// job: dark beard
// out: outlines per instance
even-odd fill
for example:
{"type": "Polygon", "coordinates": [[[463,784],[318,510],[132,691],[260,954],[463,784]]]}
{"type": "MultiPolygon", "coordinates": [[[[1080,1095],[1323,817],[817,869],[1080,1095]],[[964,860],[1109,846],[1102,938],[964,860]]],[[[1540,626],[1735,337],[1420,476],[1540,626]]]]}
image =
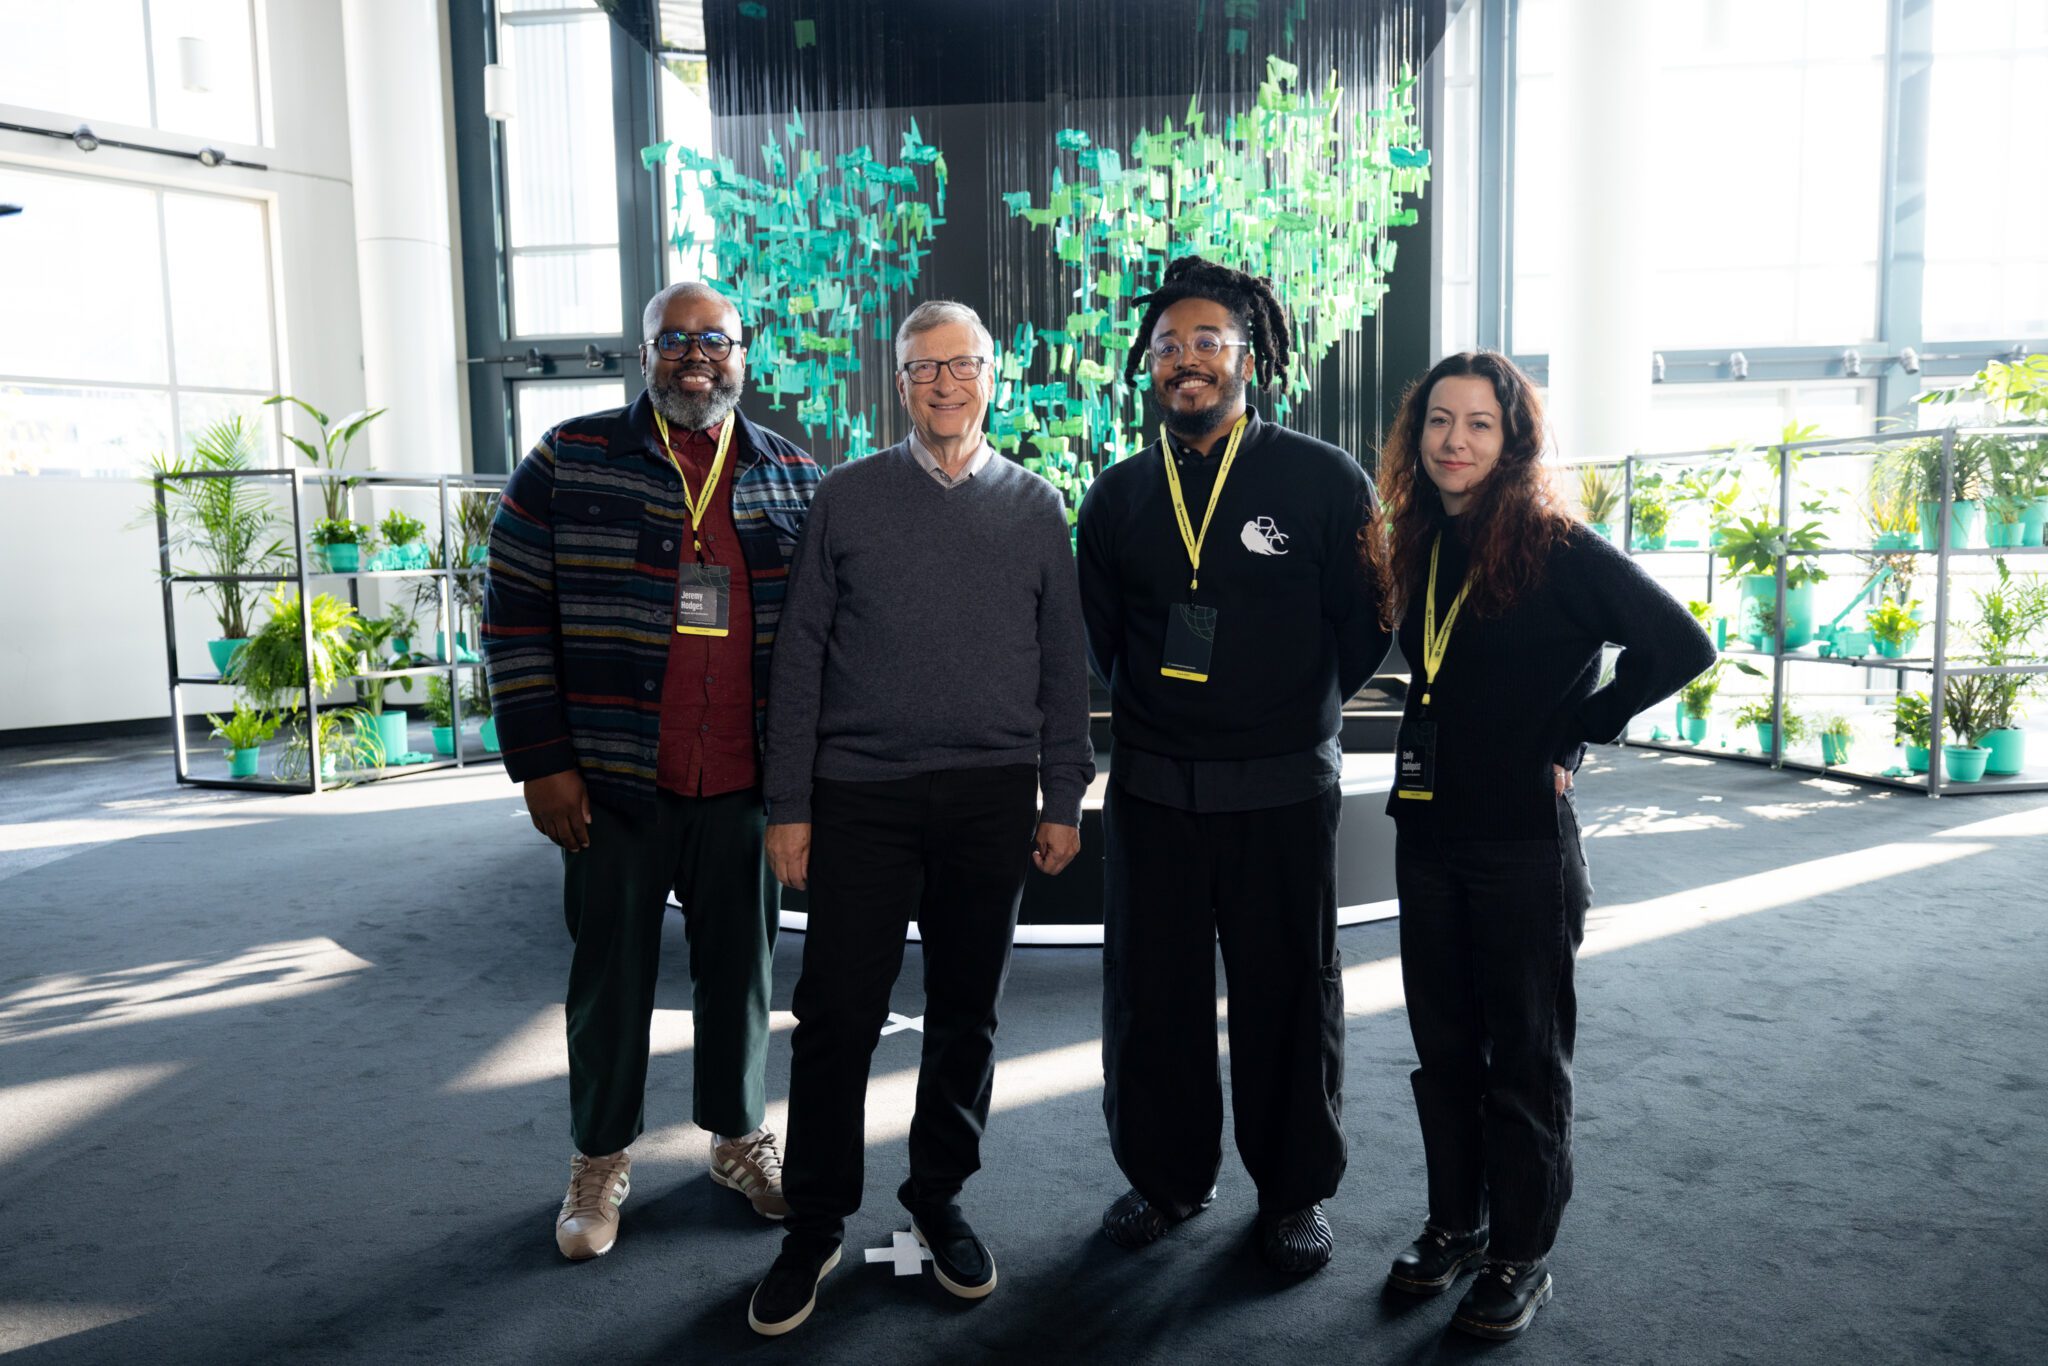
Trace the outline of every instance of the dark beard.
{"type": "Polygon", "coordinates": [[[1167,429],[1175,435],[1188,440],[1201,438],[1216,430],[1226,417],[1242,400],[1246,390],[1246,383],[1240,376],[1227,376],[1218,384],[1216,401],[1209,406],[1188,412],[1173,409],[1161,401],[1157,390],[1149,391],[1149,397],[1167,429]]]}
{"type": "Polygon", "coordinates": [[[713,373],[711,388],[701,395],[685,393],[678,382],[665,384],[650,378],[648,388],[650,399],[656,409],[669,424],[694,431],[704,431],[716,425],[738,406],[742,386],[713,373]]]}

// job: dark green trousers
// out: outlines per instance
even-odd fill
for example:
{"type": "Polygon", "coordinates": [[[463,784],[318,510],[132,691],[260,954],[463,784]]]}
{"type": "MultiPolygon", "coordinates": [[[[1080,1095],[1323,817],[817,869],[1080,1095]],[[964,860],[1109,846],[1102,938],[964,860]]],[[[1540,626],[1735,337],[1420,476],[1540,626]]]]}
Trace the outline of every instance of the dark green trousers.
{"type": "Polygon", "coordinates": [[[565,915],[574,946],[566,1004],[573,1137],[579,1152],[596,1157],[624,1149],[644,1129],[644,1098],[663,921],[671,888],[683,906],[693,995],[693,1120],[701,1129],[731,1137],[748,1133],[763,1123],[772,961],[779,911],[775,884],[763,862],[764,815],[758,789],[712,797],[686,798],[661,791],[653,804],[633,808],[594,804],[589,849],[565,856],[565,915]]]}

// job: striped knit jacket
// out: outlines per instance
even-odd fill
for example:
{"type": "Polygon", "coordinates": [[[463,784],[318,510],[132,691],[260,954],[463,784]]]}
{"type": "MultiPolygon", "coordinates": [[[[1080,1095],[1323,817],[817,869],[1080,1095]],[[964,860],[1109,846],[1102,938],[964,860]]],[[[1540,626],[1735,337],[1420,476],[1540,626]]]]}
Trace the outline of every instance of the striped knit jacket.
{"type": "MultiPolygon", "coordinates": [[[[648,396],[643,392],[630,407],[567,420],[546,434],[509,479],[491,530],[482,637],[494,717],[508,775],[517,783],[578,768],[595,797],[641,802],[654,799],[662,688],[672,633],[677,564],[690,529],[678,475],[657,445],[648,396]]],[[[754,628],[753,673],[757,746],[763,732],[770,661],[792,556],[822,471],[799,447],[734,412],[732,513],[750,578],[754,628]]]]}

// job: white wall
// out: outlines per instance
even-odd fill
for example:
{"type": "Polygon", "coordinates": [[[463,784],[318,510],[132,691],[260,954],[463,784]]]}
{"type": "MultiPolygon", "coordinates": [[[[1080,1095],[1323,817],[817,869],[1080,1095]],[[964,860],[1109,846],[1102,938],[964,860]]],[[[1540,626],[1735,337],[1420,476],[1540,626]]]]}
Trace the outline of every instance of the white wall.
{"type": "MultiPolygon", "coordinates": [[[[267,164],[269,171],[214,168],[105,147],[88,155],[58,140],[0,131],[0,160],[199,190],[228,190],[266,199],[270,205],[282,387],[339,415],[364,404],[362,300],[359,292],[341,0],[276,0],[264,6],[271,146],[225,148],[232,157],[267,164]]],[[[0,730],[168,716],[163,622],[153,527],[130,527],[148,492],[141,484],[123,480],[49,475],[0,478],[0,730]]],[[[178,607],[180,666],[185,673],[211,673],[204,642],[216,632],[204,604],[194,598],[178,607]]],[[[194,140],[93,120],[98,134],[157,145],[191,146],[194,140]]],[[[0,121],[67,127],[60,113],[0,105],[0,121]]],[[[221,709],[230,701],[222,690],[188,690],[189,709],[221,709]]],[[[438,138],[418,149],[423,156],[444,154],[438,138]]],[[[450,451],[447,467],[461,468],[461,451],[450,451]]]]}

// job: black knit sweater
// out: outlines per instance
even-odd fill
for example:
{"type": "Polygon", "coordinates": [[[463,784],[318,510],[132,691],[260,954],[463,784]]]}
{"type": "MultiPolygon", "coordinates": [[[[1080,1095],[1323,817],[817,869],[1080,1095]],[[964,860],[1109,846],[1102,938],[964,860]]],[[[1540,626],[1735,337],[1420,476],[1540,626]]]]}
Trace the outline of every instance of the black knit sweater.
{"type": "MultiPolygon", "coordinates": [[[[1480,619],[1467,604],[1455,623],[1427,713],[1437,724],[1436,795],[1430,802],[1390,798],[1388,812],[1405,823],[1453,838],[1499,840],[1556,838],[1559,823],[1551,764],[1576,769],[1586,743],[1606,743],[1619,737],[1630,718],[1671,695],[1714,662],[1715,648],[1688,612],[1628,557],[1581,524],[1550,554],[1541,584],[1498,618],[1480,619]],[[1597,687],[1605,643],[1621,646],[1612,680],[1597,687]]],[[[1416,589],[1399,628],[1398,643],[1415,668],[1405,719],[1421,716],[1424,592],[1416,589]]],[[[1462,584],[1470,556],[1452,518],[1442,534],[1437,590],[1439,621],[1462,584]]]]}

